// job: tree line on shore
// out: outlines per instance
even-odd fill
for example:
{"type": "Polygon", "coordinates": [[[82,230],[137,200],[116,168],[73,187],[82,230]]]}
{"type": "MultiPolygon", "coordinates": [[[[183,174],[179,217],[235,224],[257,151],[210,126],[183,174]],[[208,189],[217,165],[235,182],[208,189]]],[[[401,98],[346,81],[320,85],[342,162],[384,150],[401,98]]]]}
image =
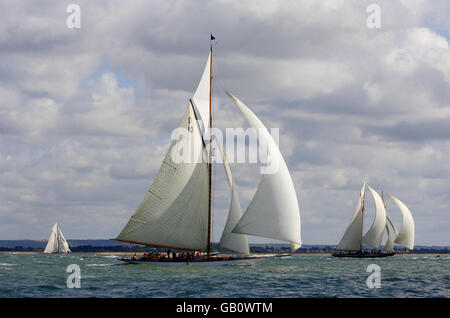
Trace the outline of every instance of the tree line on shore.
{"type": "MultiPolygon", "coordinates": [[[[106,246],[84,245],[70,247],[72,252],[132,252],[141,253],[149,251],[156,251],[165,252],[165,249],[134,245],[116,246],[106,246]]],[[[303,247],[294,252],[290,251],[289,247],[281,246],[258,245],[254,246],[250,245],[250,253],[293,253],[297,254],[308,253],[322,253],[327,254],[335,251],[335,246],[321,246],[303,247]]],[[[420,247],[409,251],[409,253],[428,254],[450,254],[450,250],[448,247],[442,248],[434,248],[420,247]]],[[[13,251],[34,252],[42,252],[43,248],[17,246],[13,247],[0,247],[0,251],[6,252],[8,251],[15,252],[13,251]]],[[[398,250],[400,253],[402,250],[398,250]]]]}

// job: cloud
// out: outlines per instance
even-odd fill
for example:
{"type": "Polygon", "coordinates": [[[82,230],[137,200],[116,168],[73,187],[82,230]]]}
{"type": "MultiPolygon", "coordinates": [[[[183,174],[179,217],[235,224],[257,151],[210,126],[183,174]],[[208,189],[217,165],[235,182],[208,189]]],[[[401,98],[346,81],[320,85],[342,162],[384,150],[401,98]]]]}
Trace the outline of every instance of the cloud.
{"type": "Polygon", "coordinates": [[[422,140],[424,141],[437,140],[441,140],[445,141],[450,139],[450,118],[441,118],[443,119],[427,120],[419,122],[406,122],[402,121],[392,125],[372,126],[365,127],[368,134],[373,134],[385,137],[392,140],[401,140],[415,142],[422,140]]]}
{"type": "MultiPolygon", "coordinates": [[[[302,214],[302,236],[305,243],[337,243],[349,220],[364,177],[378,190],[389,190],[409,206],[416,219],[416,242],[420,244],[448,244],[450,174],[447,161],[450,155],[450,67],[448,1],[379,1],[382,17],[382,29],[366,28],[368,1],[269,1],[262,4],[255,1],[217,1],[206,3],[182,1],[134,1],[130,3],[112,0],[105,2],[79,1],[82,12],[81,29],[67,29],[66,4],[42,0],[38,6],[24,1],[1,1],[0,10],[7,13],[0,22],[0,216],[0,238],[47,238],[50,226],[58,220],[68,238],[102,238],[115,236],[139,204],[156,174],[169,142],[171,131],[177,126],[201,75],[209,47],[209,34],[214,32],[218,44],[213,47],[213,107],[215,126],[222,127],[249,127],[222,90],[227,88],[246,103],[268,127],[280,128],[280,146],[294,180],[302,214]]],[[[232,166],[244,210],[251,199],[260,178],[258,165],[236,165],[232,166]]],[[[214,239],[218,240],[229,206],[229,192],[223,170],[217,169],[216,182],[214,239]]],[[[397,224],[402,220],[393,205],[389,210],[397,224]]]]}

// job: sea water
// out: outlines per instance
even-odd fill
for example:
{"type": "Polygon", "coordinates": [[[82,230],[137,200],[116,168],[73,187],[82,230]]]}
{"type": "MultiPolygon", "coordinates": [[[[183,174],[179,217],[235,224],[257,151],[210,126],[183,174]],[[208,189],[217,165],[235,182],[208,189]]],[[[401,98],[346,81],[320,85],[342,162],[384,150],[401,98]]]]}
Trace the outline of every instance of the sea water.
{"type": "Polygon", "coordinates": [[[329,256],[318,256],[297,255],[285,258],[265,258],[253,266],[218,266],[204,267],[190,266],[168,267],[145,265],[131,265],[120,262],[117,255],[93,254],[80,254],[76,253],[63,255],[5,253],[0,255],[0,297],[204,297],[243,297],[247,298],[262,297],[450,297],[450,256],[399,256],[377,259],[358,259],[336,258],[329,256]],[[78,288],[76,288],[73,266],[67,270],[72,263],[79,269],[80,278],[78,288]],[[374,273],[372,263],[379,266],[379,271],[374,273]],[[373,285],[375,273],[380,284],[373,285]]]}

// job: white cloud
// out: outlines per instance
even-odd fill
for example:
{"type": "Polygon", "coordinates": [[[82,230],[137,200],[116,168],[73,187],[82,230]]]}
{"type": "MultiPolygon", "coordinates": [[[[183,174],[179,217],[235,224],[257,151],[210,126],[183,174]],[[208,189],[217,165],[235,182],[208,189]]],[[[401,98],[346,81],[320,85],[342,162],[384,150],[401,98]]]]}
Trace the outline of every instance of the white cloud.
{"type": "MultiPolygon", "coordinates": [[[[246,127],[246,123],[224,94],[222,88],[228,88],[251,107],[268,127],[280,127],[280,144],[292,173],[300,202],[303,242],[336,244],[349,219],[364,176],[378,189],[389,189],[411,207],[417,221],[417,244],[448,244],[450,174],[447,161],[450,155],[448,121],[450,117],[450,70],[448,1],[398,1],[380,1],[383,28],[375,30],[366,28],[366,8],[370,1],[273,1],[262,4],[258,1],[219,1],[204,3],[160,1],[104,2],[81,1],[82,29],[72,30],[66,27],[66,4],[43,0],[39,6],[23,1],[8,1],[0,3],[0,11],[9,13],[0,20],[0,230],[3,238],[46,238],[50,226],[58,219],[68,237],[111,237],[117,234],[144,196],[163,158],[172,129],[178,126],[182,113],[198,82],[207,53],[209,33],[214,33],[219,43],[214,48],[214,122],[221,127],[246,127]]],[[[259,180],[258,166],[233,166],[244,210],[259,180]]],[[[228,208],[226,180],[218,170],[216,240],[228,208]]]]}

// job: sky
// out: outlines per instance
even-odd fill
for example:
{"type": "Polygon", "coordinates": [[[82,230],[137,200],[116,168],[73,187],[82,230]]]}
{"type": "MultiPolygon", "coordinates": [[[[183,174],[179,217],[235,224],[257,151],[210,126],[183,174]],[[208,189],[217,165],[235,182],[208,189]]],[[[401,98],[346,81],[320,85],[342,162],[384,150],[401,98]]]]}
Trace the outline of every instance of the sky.
{"type": "MultiPolygon", "coordinates": [[[[351,218],[364,177],[373,189],[394,194],[410,208],[416,224],[415,243],[421,245],[450,245],[450,52],[449,48],[450,8],[448,1],[388,0],[260,1],[76,1],[12,1],[0,0],[0,239],[47,239],[52,225],[57,221],[67,239],[92,239],[116,237],[142,200],[158,170],[169,144],[172,130],[177,127],[201,76],[208,55],[210,32],[215,36],[213,64],[213,106],[214,124],[221,128],[249,126],[223,90],[228,90],[248,105],[267,127],[280,129],[280,148],[293,178],[301,213],[302,240],[304,244],[337,244],[351,218]],[[77,3],[81,10],[81,28],[67,28],[67,6],[77,3]],[[369,28],[367,6],[374,3],[380,7],[380,28],[369,28]]],[[[228,213],[230,194],[223,168],[218,165],[215,170],[213,241],[218,241],[228,213]]],[[[232,168],[244,212],[256,190],[260,177],[258,164],[233,164],[232,168]]],[[[401,213],[392,201],[387,201],[387,212],[397,226],[401,225],[401,213]]],[[[365,229],[371,225],[375,207],[372,199],[367,195],[365,229]]],[[[251,237],[249,242],[273,242],[251,237]]]]}

